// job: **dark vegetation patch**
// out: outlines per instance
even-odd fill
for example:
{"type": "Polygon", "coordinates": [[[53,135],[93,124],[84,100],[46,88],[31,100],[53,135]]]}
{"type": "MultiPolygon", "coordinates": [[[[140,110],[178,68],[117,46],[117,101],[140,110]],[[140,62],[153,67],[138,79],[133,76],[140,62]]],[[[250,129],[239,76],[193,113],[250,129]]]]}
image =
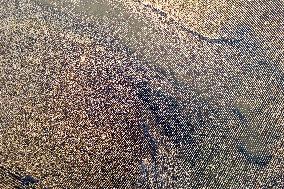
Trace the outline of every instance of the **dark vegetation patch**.
{"type": "Polygon", "coordinates": [[[171,96],[167,95],[161,91],[155,91],[145,82],[141,82],[138,87],[138,96],[148,107],[155,119],[155,121],[160,127],[160,131],[162,135],[169,138],[178,146],[182,144],[192,143],[192,138],[188,132],[193,131],[193,127],[190,122],[182,115],[181,110],[181,106],[177,99],[171,96]]]}
{"type": "Polygon", "coordinates": [[[237,146],[238,151],[241,153],[248,162],[262,167],[268,165],[272,158],[272,155],[263,154],[259,154],[257,155],[253,153],[248,151],[244,145],[240,144],[241,145],[237,146]]]}

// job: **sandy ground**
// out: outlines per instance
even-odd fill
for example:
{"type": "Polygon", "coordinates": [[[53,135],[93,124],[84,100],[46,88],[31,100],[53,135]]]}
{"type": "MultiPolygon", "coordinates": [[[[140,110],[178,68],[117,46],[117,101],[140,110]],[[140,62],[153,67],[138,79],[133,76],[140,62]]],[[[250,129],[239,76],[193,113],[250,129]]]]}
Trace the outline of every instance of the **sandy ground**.
{"type": "MultiPolygon", "coordinates": [[[[141,4],[131,3],[118,5],[108,1],[104,4],[111,13],[98,12],[98,16],[86,21],[76,15],[81,8],[79,3],[73,11],[62,7],[59,11],[28,1],[6,1],[1,6],[1,47],[0,52],[1,102],[0,106],[1,132],[1,164],[2,186],[7,188],[24,187],[25,176],[30,175],[39,180],[37,188],[218,188],[281,188],[283,184],[283,106],[283,78],[279,51],[273,52],[276,47],[272,44],[272,49],[265,51],[262,41],[248,33],[240,43],[232,43],[223,39],[219,41],[199,35],[192,31],[186,32],[182,25],[174,24],[172,20],[141,4]],[[129,5],[134,9],[129,20],[129,5]]],[[[90,8],[88,14],[98,10],[90,8]]]]}

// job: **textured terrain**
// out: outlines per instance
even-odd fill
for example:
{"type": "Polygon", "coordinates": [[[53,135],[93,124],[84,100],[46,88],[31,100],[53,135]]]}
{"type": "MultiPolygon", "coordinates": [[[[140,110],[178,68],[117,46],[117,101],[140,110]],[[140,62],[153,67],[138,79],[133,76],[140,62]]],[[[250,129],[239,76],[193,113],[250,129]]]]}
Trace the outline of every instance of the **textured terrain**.
{"type": "MultiPolygon", "coordinates": [[[[130,1],[67,1],[40,1],[17,0],[13,1],[0,1],[0,135],[0,188],[195,188],[284,188],[283,116],[284,99],[283,48],[280,44],[283,37],[283,25],[276,20],[281,16],[278,4],[269,3],[267,11],[277,11],[277,19],[272,18],[276,25],[271,33],[263,32],[263,37],[257,33],[266,27],[259,25],[249,25],[250,20],[243,16],[244,22],[240,25],[234,25],[219,35],[206,35],[204,28],[211,32],[209,27],[202,24],[207,14],[196,23],[198,28],[191,27],[190,21],[174,12],[174,7],[181,11],[190,11],[190,6],[183,10],[177,2],[170,2],[169,7],[163,6],[163,1],[153,4],[130,1]]],[[[221,21],[225,23],[227,17],[219,14],[221,21]]],[[[230,12],[224,11],[228,17],[235,17],[230,12]]],[[[211,30],[218,31],[219,26],[211,30]]]]}

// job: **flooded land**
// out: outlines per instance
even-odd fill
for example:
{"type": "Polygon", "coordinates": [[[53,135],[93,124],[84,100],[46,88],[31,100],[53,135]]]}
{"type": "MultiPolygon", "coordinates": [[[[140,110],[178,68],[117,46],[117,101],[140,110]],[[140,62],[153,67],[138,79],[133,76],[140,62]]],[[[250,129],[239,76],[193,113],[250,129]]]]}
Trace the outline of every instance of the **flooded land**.
{"type": "Polygon", "coordinates": [[[154,0],[149,1],[91,0],[13,0],[0,2],[0,188],[75,188],[89,189],[98,188],[186,188],[264,188],[284,188],[284,155],[283,150],[284,114],[284,40],[284,1],[203,1],[172,1],[154,0]]]}

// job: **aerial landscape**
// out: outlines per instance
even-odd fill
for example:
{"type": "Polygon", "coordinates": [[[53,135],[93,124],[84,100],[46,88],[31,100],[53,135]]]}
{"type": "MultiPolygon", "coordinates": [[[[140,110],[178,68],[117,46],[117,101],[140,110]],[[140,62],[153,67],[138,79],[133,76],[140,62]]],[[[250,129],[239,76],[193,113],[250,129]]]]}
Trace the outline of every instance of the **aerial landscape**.
{"type": "Polygon", "coordinates": [[[284,1],[238,0],[219,1],[176,0],[2,0],[0,6],[0,189],[121,189],[284,189],[284,1]]]}

